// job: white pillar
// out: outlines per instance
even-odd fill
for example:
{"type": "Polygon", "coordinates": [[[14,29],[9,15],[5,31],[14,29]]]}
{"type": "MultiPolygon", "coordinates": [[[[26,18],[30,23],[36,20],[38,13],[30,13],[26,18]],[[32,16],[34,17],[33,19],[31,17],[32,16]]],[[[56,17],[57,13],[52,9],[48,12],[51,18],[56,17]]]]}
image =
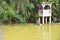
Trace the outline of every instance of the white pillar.
{"type": "Polygon", "coordinates": [[[40,22],[38,23],[42,23],[41,22],[40,16],[39,18],[40,22]]]}
{"type": "Polygon", "coordinates": [[[47,23],[47,16],[45,22],[46,20],[46,25],[47,23]]]}
{"type": "Polygon", "coordinates": [[[44,15],[42,18],[42,22],[44,25],[44,15]]]}
{"type": "Polygon", "coordinates": [[[51,15],[49,18],[49,24],[51,24],[51,15]]]}

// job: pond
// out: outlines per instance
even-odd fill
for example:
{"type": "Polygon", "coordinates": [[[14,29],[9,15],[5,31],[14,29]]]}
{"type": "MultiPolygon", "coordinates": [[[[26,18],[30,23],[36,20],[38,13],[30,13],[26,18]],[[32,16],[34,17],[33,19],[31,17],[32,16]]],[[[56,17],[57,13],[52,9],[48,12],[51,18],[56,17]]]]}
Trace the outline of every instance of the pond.
{"type": "Polygon", "coordinates": [[[14,25],[5,25],[0,27],[2,31],[1,31],[3,34],[2,33],[3,37],[2,35],[3,40],[60,40],[60,24],[45,24],[40,26],[33,24],[23,24],[25,25],[21,24],[18,24],[14,25]]]}

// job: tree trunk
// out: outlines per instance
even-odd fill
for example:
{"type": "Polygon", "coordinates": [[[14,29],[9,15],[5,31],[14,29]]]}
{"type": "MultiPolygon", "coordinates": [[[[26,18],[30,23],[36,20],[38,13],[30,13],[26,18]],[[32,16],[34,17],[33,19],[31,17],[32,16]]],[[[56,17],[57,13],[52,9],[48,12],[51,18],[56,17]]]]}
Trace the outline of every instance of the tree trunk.
{"type": "Polygon", "coordinates": [[[18,0],[17,3],[17,11],[16,9],[17,13],[19,13],[21,5],[21,1],[23,0],[18,0]]]}

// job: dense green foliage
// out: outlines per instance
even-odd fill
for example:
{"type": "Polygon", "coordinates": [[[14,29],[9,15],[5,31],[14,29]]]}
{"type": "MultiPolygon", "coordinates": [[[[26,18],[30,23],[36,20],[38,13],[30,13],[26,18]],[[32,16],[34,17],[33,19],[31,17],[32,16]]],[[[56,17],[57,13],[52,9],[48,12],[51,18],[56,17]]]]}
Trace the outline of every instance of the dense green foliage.
{"type": "Polygon", "coordinates": [[[38,15],[38,9],[37,4],[39,4],[44,1],[53,2],[52,7],[52,17],[56,17],[60,16],[59,13],[60,15],[60,0],[1,0],[0,3],[0,22],[3,23],[7,23],[5,22],[10,23],[25,23],[29,21],[36,21],[37,20],[39,16],[38,15]]]}
{"type": "Polygon", "coordinates": [[[24,23],[25,21],[25,20],[22,15],[17,14],[15,9],[13,8],[16,6],[12,5],[14,4],[10,5],[5,1],[1,1],[0,4],[1,2],[0,9],[1,12],[0,13],[1,17],[0,15],[0,21],[3,22],[11,23],[13,21],[11,20],[17,21],[21,23],[24,23]]]}

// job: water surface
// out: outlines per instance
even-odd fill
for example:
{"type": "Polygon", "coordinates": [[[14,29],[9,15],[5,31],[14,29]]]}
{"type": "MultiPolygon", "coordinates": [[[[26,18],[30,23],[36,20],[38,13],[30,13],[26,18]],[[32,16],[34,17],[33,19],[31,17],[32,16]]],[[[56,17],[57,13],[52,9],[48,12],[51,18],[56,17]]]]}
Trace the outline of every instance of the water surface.
{"type": "Polygon", "coordinates": [[[3,28],[4,38],[3,36],[4,40],[60,40],[60,24],[50,24],[52,25],[48,24],[43,25],[39,26],[34,24],[23,24],[25,25],[21,24],[17,24],[19,25],[5,25],[3,28]]]}

